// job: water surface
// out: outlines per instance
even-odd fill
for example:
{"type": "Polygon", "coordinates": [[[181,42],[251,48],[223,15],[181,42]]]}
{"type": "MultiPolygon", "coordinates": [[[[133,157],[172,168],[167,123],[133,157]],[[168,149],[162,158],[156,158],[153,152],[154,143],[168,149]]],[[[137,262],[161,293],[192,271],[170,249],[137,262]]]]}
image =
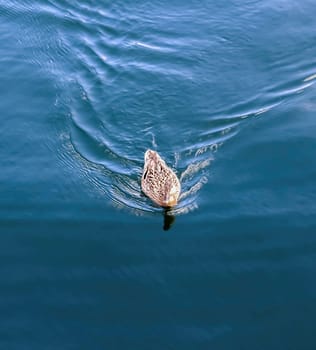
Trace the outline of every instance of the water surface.
{"type": "Polygon", "coordinates": [[[229,1],[224,3],[209,1],[102,1],[0,1],[1,26],[0,31],[0,114],[2,118],[0,145],[2,164],[0,175],[1,283],[1,348],[17,349],[315,349],[314,329],[316,308],[315,296],[316,222],[315,186],[316,74],[315,2],[310,0],[229,1]],[[140,192],[140,180],[144,153],[147,148],[155,148],[178,174],[183,190],[179,205],[174,209],[175,221],[169,232],[162,231],[164,213],[140,192]]]}

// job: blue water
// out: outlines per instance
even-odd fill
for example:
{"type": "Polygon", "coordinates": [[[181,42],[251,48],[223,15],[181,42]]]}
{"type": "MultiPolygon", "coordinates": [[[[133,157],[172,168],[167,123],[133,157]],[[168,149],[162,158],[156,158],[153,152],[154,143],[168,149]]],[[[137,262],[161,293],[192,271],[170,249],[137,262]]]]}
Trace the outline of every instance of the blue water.
{"type": "Polygon", "coordinates": [[[0,232],[0,349],[259,349],[314,350],[316,346],[316,186],[316,58],[316,4],[314,0],[172,1],[68,1],[64,0],[0,1],[0,112],[2,124],[0,138],[0,232]],[[179,205],[170,213],[175,220],[169,231],[163,231],[163,212],[141,193],[140,184],[144,153],[147,148],[155,149],[178,174],[183,189],[179,205]]]}

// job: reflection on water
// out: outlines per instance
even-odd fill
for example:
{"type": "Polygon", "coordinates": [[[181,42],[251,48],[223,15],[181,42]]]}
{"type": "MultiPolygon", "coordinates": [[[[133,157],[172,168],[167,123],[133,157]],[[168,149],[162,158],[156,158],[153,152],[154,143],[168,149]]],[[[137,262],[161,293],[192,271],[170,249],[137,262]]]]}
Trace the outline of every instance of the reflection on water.
{"type": "Polygon", "coordinates": [[[163,213],[164,219],[163,230],[167,231],[168,230],[169,230],[174,223],[175,221],[175,216],[170,209],[164,209],[163,213]]]}

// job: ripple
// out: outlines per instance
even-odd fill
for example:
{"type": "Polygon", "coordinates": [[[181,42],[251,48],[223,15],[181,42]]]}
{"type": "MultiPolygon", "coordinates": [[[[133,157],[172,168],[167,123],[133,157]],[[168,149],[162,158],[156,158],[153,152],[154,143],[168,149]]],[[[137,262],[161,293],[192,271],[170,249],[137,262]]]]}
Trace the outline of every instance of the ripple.
{"type": "MultiPolygon", "coordinates": [[[[213,18],[209,28],[207,18],[203,18],[199,24],[207,27],[205,31],[188,30],[196,12],[185,6],[181,15],[165,12],[160,5],[135,5],[134,12],[121,2],[115,2],[106,7],[101,4],[92,2],[74,4],[64,1],[51,0],[44,3],[34,12],[31,4],[10,9],[7,5],[1,5],[13,18],[17,14],[31,16],[32,26],[44,29],[29,36],[28,41],[33,43],[33,57],[38,65],[51,72],[58,78],[59,95],[55,106],[68,118],[59,135],[63,146],[59,153],[60,160],[68,167],[74,166],[73,159],[77,161],[77,166],[85,181],[89,182],[95,195],[105,197],[117,207],[127,208],[137,215],[155,214],[162,211],[141,194],[140,181],[143,163],[143,155],[147,148],[156,149],[179,176],[183,189],[178,206],[172,212],[176,214],[183,214],[198,208],[200,190],[210,180],[211,168],[222,145],[235,138],[246,125],[257,118],[267,115],[281,104],[293,99],[313,85],[316,79],[315,64],[299,53],[295,56],[280,53],[276,61],[271,60],[261,80],[252,80],[250,64],[244,54],[251,51],[251,35],[234,42],[228,38],[230,31],[225,13],[221,24],[221,18],[213,18]],[[230,84],[232,77],[226,71],[226,67],[235,67],[242,82],[235,81],[236,91],[230,84]],[[206,86],[211,92],[206,96],[201,96],[206,86]],[[245,84],[244,92],[239,88],[245,84]],[[44,40],[45,47],[39,47],[44,40]],[[243,48],[243,56],[238,56],[243,48]]],[[[237,26],[239,30],[249,19],[246,15],[237,26]]],[[[249,3],[249,11],[255,11],[255,4],[249,3]]],[[[205,16],[202,7],[198,14],[205,16]]]]}
{"type": "Polygon", "coordinates": [[[305,78],[304,81],[305,82],[313,81],[313,83],[315,79],[316,81],[316,73],[314,73],[310,75],[305,78]]]}

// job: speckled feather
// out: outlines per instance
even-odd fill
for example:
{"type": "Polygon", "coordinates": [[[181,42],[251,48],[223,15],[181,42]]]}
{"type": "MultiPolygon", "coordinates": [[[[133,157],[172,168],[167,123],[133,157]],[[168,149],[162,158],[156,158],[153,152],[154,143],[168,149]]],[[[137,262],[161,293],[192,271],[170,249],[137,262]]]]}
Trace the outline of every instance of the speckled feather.
{"type": "Polygon", "coordinates": [[[180,182],[177,177],[173,170],[168,167],[163,159],[159,155],[157,152],[151,150],[147,150],[144,157],[145,162],[143,172],[141,183],[142,189],[145,194],[154,202],[159,205],[163,207],[172,207],[176,205],[180,194],[181,188],[180,182]]]}

